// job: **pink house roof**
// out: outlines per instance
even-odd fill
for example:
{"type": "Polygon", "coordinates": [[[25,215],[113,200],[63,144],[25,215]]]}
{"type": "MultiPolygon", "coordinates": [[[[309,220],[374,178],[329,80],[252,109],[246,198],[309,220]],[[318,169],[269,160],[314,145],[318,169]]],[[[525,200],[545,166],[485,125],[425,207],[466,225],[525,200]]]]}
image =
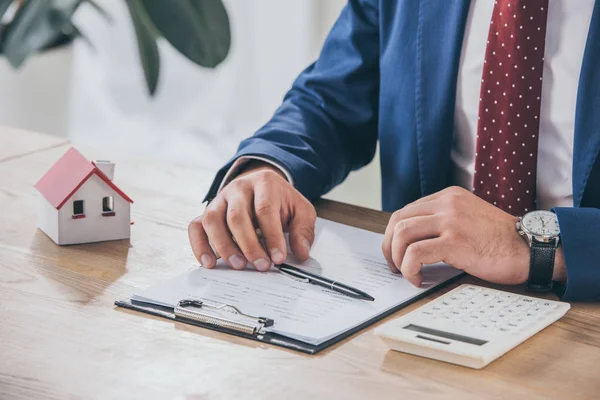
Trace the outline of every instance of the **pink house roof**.
{"type": "Polygon", "coordinates": [[[34,186],[56,209],[60,209],[73,194],[86,182],[88,178],[94,174],[98,175],[101,179],[127,201],[133,204],[133,201],[123,192],[103,173],[74,148],[70,148],[47,172],[34,186]]]}

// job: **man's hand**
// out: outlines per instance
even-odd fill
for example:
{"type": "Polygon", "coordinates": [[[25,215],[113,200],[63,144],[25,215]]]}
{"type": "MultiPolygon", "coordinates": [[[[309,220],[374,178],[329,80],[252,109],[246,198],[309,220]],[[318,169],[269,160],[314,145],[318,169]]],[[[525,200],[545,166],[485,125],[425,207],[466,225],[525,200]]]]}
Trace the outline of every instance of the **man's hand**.
{"type": "MultiPolygon", "coordinates": [[[[393,272],[401,272],[406,279],[416,286],[422,283],[421,265],[443,261],[476,277],[492,282],[506,284],[517,284],[525,282],[529,276],[530,250],[526,242],[516,231],[516,218],[483,200],[466,190],[458,187],[452,187],[416,201],[395,212],[388,223],[382,248],[389,265],[393,272]]],[[[564,277],[564,261],[561,249],[557,249],[554,279],[559,280],[564,277]]]]}
{"type": "Polygon", "coordinates": [[[189,239],[195,256],[203,267],[212,268],[216,265],[216,259],[211,244],[225,262],[235,269],[244,269],[248,261],[259,271],[269,270],[272,262],[278,264],[285,261],[287,250],[284,232],[289,232],[289,239],[292,252],[301,260],[307,260],[314,237],[314,227],[316,219],[316,212],[312,204],[291,185],[277,168],[261,162],[252,162],[245,171],[224,187],[218,195],[207,207],[203,215],[193,220],[188,227],[189,239]],[[266,252],[256,233],[257,226],[261,230],[267,251],[266,252]]]}

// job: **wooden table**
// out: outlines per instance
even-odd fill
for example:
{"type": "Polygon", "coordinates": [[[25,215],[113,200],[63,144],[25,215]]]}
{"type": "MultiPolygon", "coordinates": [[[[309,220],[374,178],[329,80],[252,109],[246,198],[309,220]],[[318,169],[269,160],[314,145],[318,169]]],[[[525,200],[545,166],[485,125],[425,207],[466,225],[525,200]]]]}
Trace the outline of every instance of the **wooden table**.
{"type": "MultiPolygon", "coordinates": [[[[387,350],[370,328],[313,357],[210,331],[115,308],[112,301],[128,296],[135,290],[187,271],[195,262],[187,242],[187,222],[202,211],[201,200],[214,173],[183,166],[168,165],[122,157],[116,160],[115,182],[135,201],[131,214],[135,221],[131,240],[59,247],[35,227],[38,195],[32,185],[69,148],[68,144],[46,135],[0,129],[0,399],[71,398],[94,398],[281,399],[449,398],[472,399],[504,398],[551,399],[600,398],[600,304],[575,304],[564,318],[482,370],[473,370],[387,350]]],[[[389,214],[330,202],[317,204],[321,216],[382,233],[389,214]]],[[[445,289],[395,314],[400,316],[461,283],[478,281],[465,277],[445,289]]],[[[105,158],[112,155],[98,154],[92,149],[81,149],[88,158],[105,158]]]]}

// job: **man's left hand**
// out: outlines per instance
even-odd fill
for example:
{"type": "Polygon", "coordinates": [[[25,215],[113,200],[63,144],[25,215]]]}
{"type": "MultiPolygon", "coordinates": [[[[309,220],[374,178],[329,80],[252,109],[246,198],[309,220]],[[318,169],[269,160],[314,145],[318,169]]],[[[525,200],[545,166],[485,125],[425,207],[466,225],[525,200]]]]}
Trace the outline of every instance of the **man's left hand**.
{"type": "MultiPolygon", "coordinates": [[[[516,227],[517,218],[492,205],[466,190],[458,187],[451,187],[416,201],[395,212],[388,223],[382,248],[389,265],[393,272],[401,272],[406,279],[418,287],[422,282],[421,270],[423,265],[442,261],[486,281],[505,284],[518,284],[526,281],[529,273],[530,251],[528,244],[518,233],[516,227]]],[[[557,254],[557,264],[563,263],[562,254],[557,254]]]]}

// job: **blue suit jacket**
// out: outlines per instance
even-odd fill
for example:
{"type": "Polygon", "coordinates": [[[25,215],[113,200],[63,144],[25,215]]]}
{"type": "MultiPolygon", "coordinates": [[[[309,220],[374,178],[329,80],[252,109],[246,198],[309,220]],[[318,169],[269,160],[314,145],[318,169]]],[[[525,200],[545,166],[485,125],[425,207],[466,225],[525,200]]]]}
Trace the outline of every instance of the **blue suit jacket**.
{"type": "MultiPolygon", "coordinates": [[[[470,0],[350,0],[329,35],[318,60],[300,74],[272,119],[253,136],[243,141],[233,159],[219,172],[207,197],[214,196],[220,182],[233,161],[242,155],[259,155],[276,161],[286,167],[293,176],[297,189],[309,199],[316,199],[344,180],[348,173],[369,163],[375,155],[376,141],[380,140],[383,210],[394,211],[415,200],[451,185],[451,150],[458,66],[470,0]]],[[[563,298],[567,300],[600,300],[600,128],[600,1],[596,1],[583,61],[578,90],[573,163],[573,208],[556,208],[562,234],[568,279],[563,298]]]]}

